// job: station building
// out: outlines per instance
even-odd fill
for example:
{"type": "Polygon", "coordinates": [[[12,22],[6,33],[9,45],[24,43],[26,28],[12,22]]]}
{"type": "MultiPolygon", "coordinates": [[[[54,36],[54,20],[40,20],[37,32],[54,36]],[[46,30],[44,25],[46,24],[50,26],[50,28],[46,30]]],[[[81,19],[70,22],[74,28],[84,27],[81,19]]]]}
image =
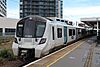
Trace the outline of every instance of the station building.
{"type": "Polygon", "coordinates": [[[0,0],[0,17],[5,17],[7,12],[6,9],[7,11],[7,6],[6,1],[8,0],[0,0]]]}
{"type": "Polygon", "coordinates": [[[15,31],[16,28],[16,25],[19,20],[20,19],[14,19],[8,18],[0,17],[0,36],[10,36],[8,35],[12,36],[10,35],[14,36],[15,34],[16,29],[15,31]]]}
{"type": "Polygon", "coordinates": [[[23,18],[29,15],[38,15],[44,17],[55,17],[62,18],[63,16],[63,0],[20,0],[20,18],[23,18]]]}

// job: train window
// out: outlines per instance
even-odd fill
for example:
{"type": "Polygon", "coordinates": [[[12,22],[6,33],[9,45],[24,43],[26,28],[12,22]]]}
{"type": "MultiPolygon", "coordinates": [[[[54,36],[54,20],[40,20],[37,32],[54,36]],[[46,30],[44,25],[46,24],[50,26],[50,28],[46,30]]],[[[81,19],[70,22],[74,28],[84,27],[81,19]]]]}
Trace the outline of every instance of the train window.
{"type": "Polygon", "coordinates": [[[41,23],[38,24],[37,22],[36,29],[36,37],[42,37],[45,30],[45,24],[39,24],[41,23]]]}
{"type": "Polygon", "coordinates": [[[56,19],[56,21],[60,21],[60,19],[56,19]]]}
{"type": "Polygon", "coordinates": [[[57,37],[60,38],[62,37],[62,29],[61,28],[57,28],[57,37]]]}
{"type": "Polygon", "coordinates": [[[69,29],[69,36],[72,36],[72,29],[69,29]]]}
{"type": "Polygon", "coordinates": [[[78,34],[81,34],[81,29],[78,29],[78,34]]]}
{"type": "Polygon", "coordinates": [[[84,29],[82,29],[82,35],[85,35],[86,34],[86,30],[84,29]]]}
{"type": "Polygon", "coordinates": [[[73,35],[75,35],[75,29],[73,29],[73,35]]]}
{"type": "Polygon", "coordinates": [[[64,22],[64,20],[61,20],[61,22],[64,22]]]}
{"type": "Polygon", "coordinates": [[[66,24],[68,24],[68,21],[65,21],[66,24]]]}
{"type": "Polygon", "coordinates": [[[53,41],[55,39],[54,36],[54,27],[52,27],[52,35],[53,41]]]}

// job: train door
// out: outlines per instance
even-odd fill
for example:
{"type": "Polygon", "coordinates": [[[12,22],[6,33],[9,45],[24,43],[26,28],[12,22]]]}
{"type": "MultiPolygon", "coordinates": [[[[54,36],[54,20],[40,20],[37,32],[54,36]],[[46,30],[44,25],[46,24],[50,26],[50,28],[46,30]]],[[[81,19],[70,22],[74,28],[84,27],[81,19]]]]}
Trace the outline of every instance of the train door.
{"type": "Polygon", "coordinates": [[[76,28],[73,28],[73,40],[77,39],[76,38],[76,28]]]}
{"type": "Polygon", "coordinates": [[[67,42],[70,42],[75,40],[76,39],[76,35],[75,30],[76,32],[75,28],[71,27],[67,27],[67,31],[68,35],[67,33],[68,37],[67,35],[68,39],[67,37],[67,42]]]}
{"type": "Polygon", "coordinates": [[[60,25],[57,25],[56,28],[56,41],[55,39],[56,43],[56,46],[60,46],[64,44],[64,35],[63,37],[64,32],[62,31],[64,31],[64,27],[60,25]]]}
{"type": "Polygon", "coordinates": [[[67,27],[64,26],[64,43],[66,46],[67,40],[67,27]]]}
{"type": "Polygon", "coordinates": [[[54,48],[56,43],[56,39],[55,34],[56,36],[55,31],[55,26],[53,25],[51,25],[51,32],[50,36],[51,34],[51,38],[50,42],[51,48],[54,48]]]}

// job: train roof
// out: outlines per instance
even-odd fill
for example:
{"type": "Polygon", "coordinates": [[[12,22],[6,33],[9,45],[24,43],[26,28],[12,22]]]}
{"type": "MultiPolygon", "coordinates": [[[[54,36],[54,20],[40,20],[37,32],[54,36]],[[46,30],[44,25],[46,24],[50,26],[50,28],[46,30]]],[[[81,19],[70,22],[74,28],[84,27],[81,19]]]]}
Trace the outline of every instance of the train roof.
{"type": "Polygon", "coordinates": [[[43,17],[36,15],[30,15],[24,18],[25,20],[25,18],[34,19],[40,21],[48,21],[50,24],[57,25],[65,26],[70,27],[80,28],[84,28],[85,27],[76,26],[73,24],[75,23],[69,20],[66,20],[61,18],[51,17],[43,17]]]}
{"type": "Polygon", "coordinates": [[[59,24],[65,26],[74,26],[72,21],[61,19],[63,18],[47,18],[48,20],[55,24],[59,24]]]}
{"type": "Polygon", "coordinates": [[[38,21],[47,22],[47,19],[43,17],[36,15],[31,15],[27,16],[21,19],[18,23],[23,23],[27,20],[31,20],[38,21]]]}
{"type": "Polygon", "coordinates": [[[63,26],[72,27],[76,27],[73,25],[67,25],[67,23],[58,21],[52,20],[54,21],[49,22],[50,24],[63,26]]]}
{"type": "Polygon", "coordinates": [[[26,16],[25,18],[30,17],[31,18],[35,18],[33,17],[38,18],[46,19],[44,17],[37,15],[28,15],[30,16],[26,16]]]}

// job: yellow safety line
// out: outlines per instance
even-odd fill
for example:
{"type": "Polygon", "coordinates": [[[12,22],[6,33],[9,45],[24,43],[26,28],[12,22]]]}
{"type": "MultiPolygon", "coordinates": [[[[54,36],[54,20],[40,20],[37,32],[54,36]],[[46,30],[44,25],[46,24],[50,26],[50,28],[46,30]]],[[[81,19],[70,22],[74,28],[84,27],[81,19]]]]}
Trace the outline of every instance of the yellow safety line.
{"type": "Polygon", "coordinates": [[[71,50],[69,51],[61,57],[48,65],[45,67],[49,67],[61,59],[73,51],[84,43],[86,41],[83,42],[71,50]]]}
{"type": "Polygon", "coordinates": [[[86,61],[84,65],[84,67],[91,67],[92,63],[93,52],[95,47],[95,43],[94,45],[93,43],[89,51],[86,61]]]}

